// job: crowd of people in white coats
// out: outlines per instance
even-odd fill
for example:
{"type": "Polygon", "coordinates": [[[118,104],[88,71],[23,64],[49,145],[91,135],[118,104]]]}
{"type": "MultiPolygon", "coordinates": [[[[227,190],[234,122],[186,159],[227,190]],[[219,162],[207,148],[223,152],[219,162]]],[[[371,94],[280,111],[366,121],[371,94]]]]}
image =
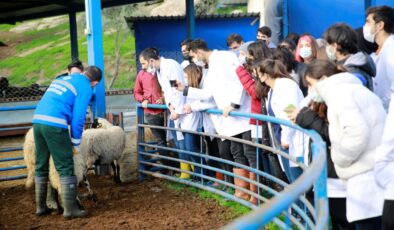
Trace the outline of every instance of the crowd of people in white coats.
{"type": "MultiPolygon", "coordinates": [[[[277,45],[270,42],[271,32],[269,27],[261,27],[257,32],[256,41],[244,42],[240,34],[231,34],[227,39],[228,51],[211,50],[203,39],[186,40],[180,44],[184,60],[182,63],[161,56],[158,49],[151,47],[145,49],[138,55],[142,69],[137,76],[134,92],[136,100],[142,103],[145,113],[145,122],[151,125],[174,127],[194,131],[200,131],[249,140],[276,146],[296,159],[302,159],[306,156],[305,162],[311,161],[308,147],[310,141],[297,131],[282,125],[269,125],[265,122],[240,117],[228,116],[231,111],[264,114],[290,121],[306,129],[316,130],[327,144],[327,160],[328,174],[327,185],[332,229],[394,229],[394,100],[391,100],[394,90],[394,9],[388,6],[378,6],[367,9],[365,25],[357,31],[344,23],[337,23],[330,26],[318,40],[309,34],[300,35],[291,33],[277,45]],[[169,107],[168,122],[165,121],[164,110],[147,108],[147,104],[165,104],[169,107]],[[208,114],[202,111],[213,108],[223,110],[223,116],[208,114]]],[[[255,148],[235,141],[206,137],[205,141],[210,155],[262,170],[291,183],[303,172],[295,162],[261,150],[258,160],[255,148]]],[[[172,131],[167,135],[165,130],[151,129],[159,144],[166,147],[168,136],[172,137],[178,149],[200,153],[200,137],[192,133],[172,131]]],[[[256,174],[247,170],[208,160],[208,165],[230,171],[237,175],[256,180],[256,174]]],[[[182,172],[179,177],[185,179],[192,178],[188,171],[196,173],[212,173],[199,167],[180,162],[182,172]]],[[[225,175],[223,180],[256,193],[256,186],[238,178],[233,179],[225,175]]],[[[257,198],[236,188],[235,196],[257,204],[257,198]]],[[[179,153],[179,159],[200,163],[202,158],[179,153]]],[[[160,150],[160,154],[168,156],[168,151],[160,150]]],[[[168,160],[163,164],[172,164],[168,160]]],[[[223,176],[216,172],[218,178],[223,176]]]]}

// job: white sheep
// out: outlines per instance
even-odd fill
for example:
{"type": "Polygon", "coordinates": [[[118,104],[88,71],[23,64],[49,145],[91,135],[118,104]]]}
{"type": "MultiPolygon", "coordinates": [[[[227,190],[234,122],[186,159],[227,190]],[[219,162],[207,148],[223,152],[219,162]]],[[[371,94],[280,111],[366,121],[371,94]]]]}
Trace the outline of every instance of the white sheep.
{"type": "Polygon", "coordinates": [[[98,119],[99,127],[96,129],[88,129],[84,131],[81,142],[80,148],[81,154],[85,157],[84,162],[86,162],[87,168],[90,168],[96,164],[111,164],[114,170],[114,177],[116,182],[120,182],[119,172],[120,170],[118,162],[124,154],[128,154],[130,153],[124,152],[126,139],[125,133],[122,128],[118,126],[114,126],[105,119],[100,118],[98,119]]]}
{"type": "MultiPolygon", "coordinates": [[[[33,128],[30,128],[27,133],[25,137],[25,141],[23,145],[23,150],[24,160],[26,164],[27,168],[27,179],[24,186],[28,189],[32,187],[34,183],[35,172],[36,152],[34,138],[34,132],[33,128]]],[[[73,157],[74,161],[74,172],[77,178],[78,183],[83,181],[86,165],[84,162],[85,157],[82,154],[78,154],[73,157]]],[[[60,187],[60,179],[54,164],[52,157],[50,157],[49,168],[49,179],[51,183],[52,187],[59,191],[60,187]]]]}
{"type": "MultiPolygon", "coordinates": [[[[120,159],[125,153],[125,134],[122,128],[114,126],[105,119],[98,118],[99,128],[95,129],[88,129],[83,132],[81,142],[81,149],[80,153],[74,156],[74,172],[77,178],[78,183],[85,181],[86,184],[89,191],[89,195],[94,195],[90,188],[89,182],[86,179],[86,175],[89,168],[93,166],[95,162],[100,161],[101,164],[109,164],[120,159]]],[[[33,127],[26,133],[23,149],[24,159],[27,166],[28,174],[27,179],[25,184],[26,188],[31,188],[34,183],[35,169],[35,161],[36,159],[33,127]]],[[[52,186],[60,194],[62,194],[59,175],[54,165],[52,158],[50,158],[49,173],[49,179],[52,186]]],[[[119,174],[119,167],[114,167],[115,180],[120,183],[119,174]]],[[[47,201],[49,206],[56,209],[57,208],[53,201],[52,197],[48,197],[47,201]]]]}

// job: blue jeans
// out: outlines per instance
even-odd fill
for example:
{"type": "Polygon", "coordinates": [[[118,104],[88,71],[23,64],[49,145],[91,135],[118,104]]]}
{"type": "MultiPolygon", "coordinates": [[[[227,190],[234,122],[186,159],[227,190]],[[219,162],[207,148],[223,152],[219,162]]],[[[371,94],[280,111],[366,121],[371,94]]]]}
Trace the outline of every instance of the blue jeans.
{"type": "MultiPolygon", "coordinates": [[[[292,178],[290,171],[290,167],[289,160],[286,158],[282,156],[280,156],[284,170],[289,182],[294,182],[290,179],[292,178]]],[[[289,154],[289,151],[290,150],[286,149],[281,148],[280,150],[285,153],[288,154],[289,154]]]]}
{"type": "MultiPolygon", "coordinates": [[[[281,158],[284,170],[285,170],[285,173],[290,183],[294,182],[302,173],[304,171],[299,167],[290,167],[290,163],[288,159],[284,157],[281,156],[281,158]]],[[[286,153],[289,154],[289,151],[290,150],[281,148],[281,152],[282,151],[286,153]]]]}
{"type": "MultiPolygon", "coordinates": [[[[263,149],[259,149],[258,147],[258,153],[256,159],[259,163],[259,170],[263,171],[268,174],[272,175],[271,172],[272,171],[271,168],[272,167],[270,163],[269,156],[268,157],[269,152],[263,149]]],[[[252,141],[254,143],[261,143],[261,139],[256,140],[256,138],[253,138],[252,141]]]]}
{"type": "MultiPolygon", "coordinates": [[[[184,141],[186,150],[195,153],[200,153],[200,137],[197,135],[189,133],[183,133],[184,137],[184,141]]],[[[198,156],[188,155],[190,154],[184,154],[188,160],[190,160],[195,163],[201,164],[202,162],[202,158],[198,156]]],[[[202,173],[201,172],[201,168],[196,166],[194,166],[194,172],[198,174],[202,173]]]]}
{"type": "Polygon", "coordinates": [[[290,173],[291,179],[290,177],[291,182],[294,182],[303,172],[303,170],[299,167],[289,167],[290,171],[290,173]]]}
{"type": "MultiPolygon", "coordinates": [[[[177,137],[176,131],[171,131],[171,135],[173,136],[173,139],[175,143],[177,149],[182,150],[186,150],[184,138],[183,140],[178,140],[177,137]]],[[[190,160],[185,158],[186,156],[187,158],[186,154],[182,153],[178,153],[178,154],[179,159],[186,160],[190,160]]],[[[174,128],[174,121],[172,120],[170,120],[169,126],[170,128],[174,128]]]]}

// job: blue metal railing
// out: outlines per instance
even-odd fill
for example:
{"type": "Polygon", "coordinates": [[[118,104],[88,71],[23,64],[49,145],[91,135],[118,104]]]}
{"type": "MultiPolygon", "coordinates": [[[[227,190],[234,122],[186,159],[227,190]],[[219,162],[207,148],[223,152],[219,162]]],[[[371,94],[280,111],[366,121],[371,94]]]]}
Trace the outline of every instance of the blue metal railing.
{"type": "MultiPolygon", "coordinates": [[[[300,229],[323,229],[327,227],[328,219],[328,206],[326,190],[326,146],[322,139],[315,131],[303,129],[287,121],[264,115],[230,112],[231,116],[250,118],[291,127],[309,136],[312,141],[311,147],[313,160],[308,166],[285,153],[275,148],[246,140],[218,135],[166,127],[155,126],[144,124],[144,114],[143,109],[139,103],[137,107],[138,131],[137,139],[138,157],[138,167],[140,179],[144,179],[146,175],[149,175],[189,185],[215,193],[253,209],[251,213],[236,220],[223,228],[228,229],[258,229],[273,222],[283,229],[289,229],[295,226],[300,229]],[[263,171],[223,159],[208,155],[203,152],[192,152],[169,147],[159,146],[152,142],[148,143],[144,141],[144,132],[145,128],[151,128],[185,132],[199,135],[202,140],[203,136],[215,137],[234,141],[268,151],[288,159],[304,170],[302,174],[294,183],[289,184],[263,171]],[[218,162],[247,170],[256,174],[258,178],[268,180],[282,187],[282,191],[277,191],[262,180],[253,180],[222,169],[209,166],[202,161],[199,163],[156,154],[151,149],[148,153],[145,148],[161,150],[160,149],[196,156],[202,159],[218,162]],[[202,169],[221,173],[230,177],[241,179],[258,187],[256,194],[252,191],[201,173],[197,173],[161,164],[159,160],[188,163],[202,169]],[[212,181],[241,191],[255,197],[260,201],[258,206],[224,191],[205,185],[203,181],[212,181]],[[192,175],[199,180],[187,180],[161,173],[158,169],[167,169],[192,175]],[[308,192],[313,185],[314,195],[313,206],[303,195],[308,192]]],[[[207,110],[206,113],[221,115],[223,111],[217,110],[207,110]]],[[[149,105],[149,108],[168,109],[163,105],[149,105]]]]}
{"type": "MultiPolygon", "coordinates": [[[[16,106],[4,107],[0,107],[0,112],[12,111],[29,110],[33,110],[36,108],[36,104],[32,106],[16,106]]],[[[22,179],[26,178],[27,176],[22,174],[22,175],[0,177],[0,182],[2,181],[6,181],[22,179]]],[[[26,168],[26,165],[18,165],[14,166],[4,167],[0,168],[0,172],[15,170],[24,169],[26,168]]],[[[23,150],[23,148],[21,147],[4,147],[0,149],[0,153],[4,153],[23,150]]],[[[16,157],[0,158],[0,163],[3,162],[11,162],[16,161],[23,160],[23,156],[20,156],[16,157]]],[[[31,126],[25,126],[21,127],[1,128],[0,127],[0,131],[8,131],[19,130],[23,130],[31,128],[31,126]]]]}

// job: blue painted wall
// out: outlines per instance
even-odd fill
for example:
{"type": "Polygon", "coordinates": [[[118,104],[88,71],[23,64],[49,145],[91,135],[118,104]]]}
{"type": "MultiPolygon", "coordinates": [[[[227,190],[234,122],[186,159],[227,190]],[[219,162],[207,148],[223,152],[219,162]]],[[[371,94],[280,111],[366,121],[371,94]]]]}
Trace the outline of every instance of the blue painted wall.
{"type": "MultiPolygon", "coordinates": [[[[288,0],[289,12],[289,31],[301,34],[305,33],[309,33],[317,38],[321,37],[324,31],[331,25],[337,22],[344,22],[355,28],[362,27],[365,21],[365,0],[318,0],[314,1],[308,0],[288,0]]],[[[394,0],[372,0],[371,2],[375,5],[389,5],[394,7],[394,0]]]]}
{"type": "MultiPolygon", "coordinates": [[[[147,47],[151,46],[159,48],[162,56],[168,58],[172,58],[182,62],[182,56],[180,50],[180,44],[186,37],[186,20],[176,19],[174,20],[139,20],[134,22],[137,58],[140,52],[147,47]]],[[[245,17],[243,18],[225,18],[203,19],[196,19],[196,38],[201,38],[207,41],[209,48],[216,49],[227,50],[226,37],[232,33],[238,33],[242,35],[245,41],[255,40],[256,34],[258,27],[258,21],[252,25],[251,24],[257,18],[253,17],[245,17]]]]}

